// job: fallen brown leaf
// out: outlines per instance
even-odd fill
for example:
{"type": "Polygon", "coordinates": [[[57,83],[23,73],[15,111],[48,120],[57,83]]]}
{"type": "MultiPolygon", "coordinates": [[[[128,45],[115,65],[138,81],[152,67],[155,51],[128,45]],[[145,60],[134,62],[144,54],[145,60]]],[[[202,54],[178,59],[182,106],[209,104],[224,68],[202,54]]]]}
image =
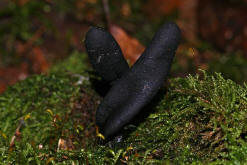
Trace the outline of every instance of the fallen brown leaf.
{"type": "Polygon", "coordinates": [[[147,11],[148,15],[152,17],[160,17],[162,15],[166,15],[170,14],[174,11],[179,7],[181,6],[184,0],[148,0],[146,4],[145,5],[145,11],[147,11]]]}
{"type": "Polygon", "coordinates": [[[110,31],[111,33],[114,37],[120,46],[124,55],[125,59],[131,64],[129,65],[133,65],[140,56],[141,54],[144,50],[144,46],[136,39],[128,35],[123,29],[116,25],[111,25],[110,27],[110,31]]]}
{"type": "Polygon", "coordinates": [[[70,139],[65,140],[65,139],[60,138],[58,142],[58,146],[57,151],[62,150],[73,150],[74,148],[72,142],[72,140],[70,139]]]}
{"type": "Polygon", "coordinates": [[[34,47],[31,52],[30,58],[32,63],[32,70],[36,73],[42,73],[47,71],[49,67],[49,65],[45,57],[44,53],[41,48],[37,47],[34,47]]]}
{"type": "Polygon", "coordinates": [[[12,85],[18,81],[20,80],[24,80],[28,75],[28,67],[27,63],[23,62],[21,65],[14,67],[12,67],[0,68],[0,93],[4,92],[4,90],[8,87],[6,86],[12,85]]]}

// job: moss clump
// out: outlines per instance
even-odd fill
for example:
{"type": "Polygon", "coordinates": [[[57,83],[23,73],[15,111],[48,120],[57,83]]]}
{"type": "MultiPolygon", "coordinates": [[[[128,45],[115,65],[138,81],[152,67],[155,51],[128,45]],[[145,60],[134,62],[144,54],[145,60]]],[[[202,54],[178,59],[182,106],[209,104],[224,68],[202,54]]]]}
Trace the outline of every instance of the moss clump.
{"type": "Polygon", "coordinates": [[[198,76],[194,77],[190,76],[184,79],[180,78],[171,80],[171,85],[167,94],[157,107],[157,112],[150,115],[147,120],[138,127],[127,140],[126,142],[134,148],[134,152],[138,153],[138,158],[132,156],[133,160],[140,160],[146,157],[146,161],[152,161],[157,159],[161,162],[168,160],[174,163],[212,163],[220,164],[229,163],[240,163],[247,161],[247,143],[246,139],[247,123],[247,89],[245,84],[243,87],[230,80],[225,80],[219,73],[214,76],[208,76],[205,72],[202,80],[198,76]]]}
{"type": "Polygon", "coordinates": [[[60,73],[66,71],[68,71],[72,73],[81,73],[86,71],[89,67],[89,62],[87,62],[87,55],[83,53],[78,53],[80,52],[75,51],[65,60],[59,62],[50,69],[50,72],[55,73],[60,73]]]}
{"type": "Polygon", "coordinates": [[[85,164],[118,164],[122,163],[135,164],[164,164],[168,163],[179,164],[240,164],[247,161],[247,144],[246,140],[247,130],[247,85],[242,86],[224,78],[219,74],[210,76],[203,72],[203,76],[190,76],[183,78],[172,79],[167,92],[159,92],[162,99],[159,103],[149,107],[153,112],[126,137],[121,145],[117,145],[113,148],[97,144],[95,134],[94,117],[100,98],[95,92],[89,81],[85,81],[79,86],[83,76],[73,73],[79,73],[80,69],[67,73],[57,74],[61,69],[70,65],[65,63],[58,66],[56,71],[47,75],[34,76],[9,88],[0,98],[0,161],[4,164],[85,164]]]}
{"type": "MultiPolygon", "coordinates": [[[[78,78],[70,74],[65,73],[63,74],[54,74],[33,76],[9,88],[4,94],[0,96],[0,162],[4,162],[4,164],[14,163],[15,164],[31,164],[29,163],[39,164],[42,162],[50,161],[50,158],[60,154],[59,150],[73,150],[73,149],[77,150],[85,147],[90,142],[87,138],[94,136],[95,129],[94,124],[94,113],[100,98],[86,85],[78,85],[78,78]]],[[[61,159],[55,159],[58,161],[61,159]]]]}

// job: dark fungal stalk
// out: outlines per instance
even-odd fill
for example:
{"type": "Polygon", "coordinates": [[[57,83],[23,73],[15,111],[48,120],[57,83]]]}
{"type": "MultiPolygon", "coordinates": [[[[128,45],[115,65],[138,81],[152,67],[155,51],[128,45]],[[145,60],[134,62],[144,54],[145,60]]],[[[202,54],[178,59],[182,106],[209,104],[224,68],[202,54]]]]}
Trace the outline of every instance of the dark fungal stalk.
{"type": "Polygon", "coordinates": [[[88,32],[87,32],[85,41],[85,45],[89,58],[90,62],[92,65],[95,71],[106,81],[111,84],[122,76],[125,72],[129,70],[129,67],[122,54],[122,52],[118,44],[110,33],[99,27],[91,27],[88,32]]]}
{"type": "Polygon", "coordinates": [[[108,68],[119,67],[121,68],[121,74],[116,74],[119,76],[112,76],[114,71],[101,73],[101,77],[111,77],[110,81],[114,81],[114,78],[118,80],[111,88],[98,108],[96,114],[96,123],[100,128],[100,132],[107,138],[113,137],[118,132],[136,116],[150,101],[155,95],[167,77],[178,45],[180,40],[181,34],[179,27],[174,23],[167,23],[161,27],[159,31],[157,32],[149,45],[134,65],[129,69],[123,67],[126,62],[123,58],[122,53],[118,53],[118,56],[113,56],[114,52],[121,52],[120,48],[115,46],[116,41],[111,36],[109,33],[105,32],[108,37],[109,35],[109,40],[101,36],[90,37],[90,29],[86,38],[86,46],[89,56],[91,62],[96,71],[99,69],[99,65],[104,70],[112,70],[108,68]],[[105,56],[105,61],[110,60],[106,63],[99,64],[94,60],[98,60],[91,55],[98,57],[101,50],[103,52],[107,52],[112,56],[105,56]],[[101,37],[104,41],[108,41],[108,44],[102,43],[95,44],[96,41],[91,41],[92,39],[97,40],[101,40],[101,37]],[[102,48],[99,52],[89,51],[92,50],[98,50],[98,47],[102,48]],[[117,60],[112,62],[111,59],[117,60]],[[114,59],[119,57],[119,60],[114,59]],[[112,66],[108,64],[112,64],[112,66]]]}

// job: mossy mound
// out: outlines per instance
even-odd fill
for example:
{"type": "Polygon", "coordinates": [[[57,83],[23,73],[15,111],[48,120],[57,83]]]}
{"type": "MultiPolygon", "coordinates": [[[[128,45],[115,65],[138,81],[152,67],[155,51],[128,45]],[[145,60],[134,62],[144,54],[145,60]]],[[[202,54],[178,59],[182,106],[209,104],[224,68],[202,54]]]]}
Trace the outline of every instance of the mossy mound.
{"type": "MultiPolygon", "coordinates": [[[[67,73],[59,73],[55,72],[47,75],[34,76],[9,88],[0,98],[0,161],[4,164],[115,164],[132,164],[240,164],[247,161],[247,144],[246,140],[247,130],[247,85],[242,86],[224,78],[219,74],[210,76],[203,72],[203,76],[190,76],[183,78],[171,79],[167,92],[160,92],[161,102],[148,107],[152,113],[141,123],[136,127],[131,126],[131,131],[121,144],[115,144],[112,149],[107,145],[99,145],[96,139],[94,121],[95,111],[101,99],[88,80],[89,74],[67,73]]],[[[63,67],[67,65],[59,65],[63,67]]]]}
{"type": "Polygon", "coordinates": [[[87,145],[88,137],[93,136],[95,131],[94,122],[94,114],[100,98],[91,90],[85,82],[82,86],[79,85],[81,81],[73,75],[66,73],[62,75],[54,74],[34,76],[9,88],[4,94],[0,96],[0,118],[1,122],[0,127],[0,162],[7,164],[11,163],[24,164],[34,163],[37,164],[45,160],[49,160],[56,151],[64,149],[73,150],[79,149],[83,146],[87,145]]]}
{"type": "MultiPolygon", "coordinates": [[[[139,126],[132,134],[126,142],[134,148],[134,152],[138,153],[140,158],[146,157],[146,161],[154,161],[153,159],[161,163],[165,160],[175,163],[202,163],[223,164],[227,163],[232,164],[240,164],[247,161],[247,145],[246,141],[247,119],[247,89],[245,84],[243,87],[230,80],[225,80],[219,73],[214,76],[208,76],[205,72],[203,78],[189,76],[185,79],[179,78],[171,80],[171,84],[167,94],[157,107],[157,111],[149,116],[146,121],[139,126]]],[[[135,156],[131,157],[135,160],[135,156]]]]}

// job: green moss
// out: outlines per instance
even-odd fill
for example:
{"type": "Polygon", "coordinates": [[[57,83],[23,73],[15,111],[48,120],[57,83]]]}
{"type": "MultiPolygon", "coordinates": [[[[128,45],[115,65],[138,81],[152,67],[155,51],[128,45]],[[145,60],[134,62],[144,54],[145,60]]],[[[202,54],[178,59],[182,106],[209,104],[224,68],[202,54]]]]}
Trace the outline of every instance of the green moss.
{"type": "MultiPolygon", "coordinates": [[[[69,78],[62,75],[56,75],[52,74],[50,75],[34,76],[14,86],[9,88],[7,92],[1,96],[1,100],[0,104],[1,110],[1,131],[7,134],[14,131],[9,128],[13,128],[13,122],[9,123],[8,124],[8,120],[14,121],[14,124],[18,125],[18,120],[26,115],[30,115],[30,118],[26,121],[31,122],[26,124],[26,128],[27,127],[31,126],[33,122],[38,121],[48,120],[50,117],[46,110],[51,108],[54,113],[59,113],[61,108],[64,109],[69,106],[67,103],[69,99],[78,93],[78,88],[74,87],[72,82],[69,78]],[[2,125],[4,122],[4,126],[2,125]]],[[[45,122],[40,125],[44,125],[45,129],[47,126],[45,122]]],[[[40,128],[33,134],[36,136],[40,128]]]]}
{"type": "Polygon", "coordinates": [[[72,53],[68,58],[64,60],[59,62],[53,66],[50,70],[50,72],[55,73],[59,72],[63,72],[68,71],[72,73],[85,73],[86,70],[90,70],[87,68],[91,68],[89,67],[89,63],[87,61],[87,55],[83,53],[80,53],[76,51],[72,53]]]}
{"type": "Polygon", "coordinates": [[[89,127],[94,128],[92,119],[89,117],[82,119],[83,112],[90,114],[90,111],[95,111],[98,99],[96,94],[95,94],[89,89],[87,85],[78,85],[78,78],[70,74],[65,73],[63,74],[57,74],[39,75],[31,77],[9,88],[4,94],[0,96],[0,148],[0,152],[3,156],[0,156],[0,162],[14,162],[20,164],[24,164],[32,162],[37,159],[39,161],[48,159],[57,151],[59,140],[69,138],[74,139],[73,148],[77,149],[86,143],[80,140],[85,137],[87,132],[84,130],[89,130],[82,120],[87,119],[88,125],[89,127]],[[11,146],[11,142],[14,137],[16,138],[11,146]],[[78,104],[82,105],[82,108],[77,108],[78,104]],[[83,92],[79,90],[83,88],[83,92]],[[20,133],[20,134],[15,136],[13,135],[20,133]]]}
{"type": "Polygon", "coordinates": [[[171,81],[171,85],[167,95],[164,99],[157,107],[157,112],[150,115],[146,122],[142,123],[127,141],[130,145],[131,144],[143,157],[148,148],[148,155],[153,158],[158,155],[160,159],[167,159],[175,163],[184,163],[207,162],[223,164],[224,163],[241,163],[246,161],[246,145],[246,133],[247,123],[246,119],[247,111],[247,91],[246,86],[243,87],[230,80],[225,80],[219,73],[214,76],[209,76],[204,73],[204,77],[202,80],[197,77],[190,76],[185,79],[178,78],[171,81]]]}
{"type": "MultiPolygon", "coordinates": [[[[113,148],[101,145],[96,142],[94,121],[95,111],[101,98],[94,92],[93,88],[87,80],[79,86],[77,78],[81,79],[82,75],[77,75],[86,71],[83,60],[74,60],[82,55],[76,54],[70,59],[60,63],[50,74],[31,77],[9,88],[0,98],[0,162],[7,164],[101,164],[119,164],[123,162],[131,164],[240,164],[247,161],[247,145],[246,141],[247,129],[247,85],[241,86],[230,80],[224,79],[220,74],[208,75],[203,72],[203,76],[189,76],[185,78],[178,78],[170,80],[170,84],[167,92],[158,93],[162,99],[159,103],[148,107],[154,111],[142,123],[131,132],[121,145],[117,145],[113,148]],[[12,146],[10,144],[18,126],[22,126],[19,131],[21,134],[17,136],[12,146]],[[68,143],[65,147],[59,147],[61,139],[68,143]],[[57,73],[67,67],[69,72],[57,73]],[[63,150],[66,146],[69,150],[63,150]]],[[[85,79],[91,74],[86,74],[85,79]]]]}

